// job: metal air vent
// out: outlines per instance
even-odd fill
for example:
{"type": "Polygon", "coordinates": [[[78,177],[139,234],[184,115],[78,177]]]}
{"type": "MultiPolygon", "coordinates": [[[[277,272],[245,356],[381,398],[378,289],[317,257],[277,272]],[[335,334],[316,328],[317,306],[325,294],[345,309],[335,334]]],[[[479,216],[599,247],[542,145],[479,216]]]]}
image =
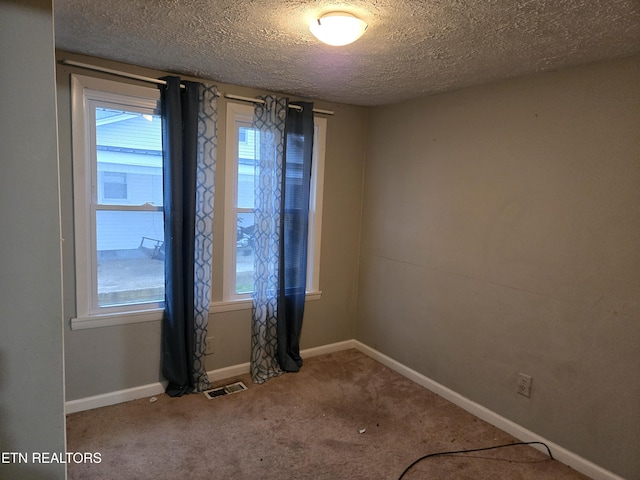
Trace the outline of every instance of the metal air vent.
{"type": "Polygon", "coordinates": [[[212,399],[217,397],[226,395],[231,394],[238,393],[247,389],[243,382],[237,382],[221,387],[217,387],[203,392],[208,399],[212,399]]]}

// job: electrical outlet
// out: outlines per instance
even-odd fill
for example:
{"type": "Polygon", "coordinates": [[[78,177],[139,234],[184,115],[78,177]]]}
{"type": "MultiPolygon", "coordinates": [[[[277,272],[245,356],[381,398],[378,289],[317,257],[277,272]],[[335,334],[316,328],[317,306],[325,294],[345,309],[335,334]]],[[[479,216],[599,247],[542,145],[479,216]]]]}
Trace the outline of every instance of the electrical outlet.
{"type": "Polygon", "coordinates": [[[531,397],[531,391],[532,377],[528,375],[523,373],[519,373],[517,379],[517,384],[516,391],[517,393],[526,397],[531,397]]]}
{"type": "Polygon", "coordinates": [[[207,337],[205,343],[205,355],[209,355],[214,354],[214,337],[207,337]]]}

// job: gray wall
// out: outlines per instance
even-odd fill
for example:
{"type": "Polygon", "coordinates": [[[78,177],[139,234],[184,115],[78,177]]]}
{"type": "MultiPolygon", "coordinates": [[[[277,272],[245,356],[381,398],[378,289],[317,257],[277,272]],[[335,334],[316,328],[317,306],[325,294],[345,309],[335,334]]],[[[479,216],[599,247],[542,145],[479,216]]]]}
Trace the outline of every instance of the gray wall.
{"type": "Polygon", "coordinates": [[[32,479],[62,479],[66,477],[64,464],[32,464],[32,452],[65,452],[65,437],[60,240],[53,30],[51,1],[0,2],[0,82],[4,90],[0,98],[0,223],[2,227],[0,257],[0,326],[0,451],[27,453],[29,464],[3,464],[0,468],[1,478],[32,479]]]}
{"type": "MultiPolygon", "coordinates": [[[[353,339],[355,321],[358,251],[367,119],[367,109],[324,102],[316,102],[316,108],[335,110],[335,116],[328,117],[324,193],[320,287],[323,293],[321,300],[307,302],[301,343],[302,349],[353,339]]],[[[68,320],[75,315],[75,282],[74,275],[72,175],[69,74],[73,72],[113,79],[115,77],[91,73],[85,70],[58,65],[58,90],[63,234],[65,238],[63,256],[64,288],[66,382],[67,400],[73,400],[157,382],[162,379],[160,372],[160,322],[154,322],[71,331],[68,320]]],[[[207,357],[206,368],[210,370],[248,362],[250,357],[250,310],[210,314],[209,335],[215,336],[215,354],[207,357]]],[[[222,300],[224,181],[225,125],[226,99],[220,98],[218,104],[218,126],[219,132],[214,227],[214,249],[213,300],[222,300]]],[[[155,77],[167,74],[57,51],[58,59],[65,58],[155,77]]],[[[250,97],[267,92],[214,82],[221,91],[250,97]]]]}
{"type": "Polygon", "coordinates": [[[496,83],[371,110],[368,138],[356,338],[470,399],[626,478],[640,478],[640,348],[640,73],[640,57],[636,57],[496,83]],[[533,376],[533,396],[529,399],[514,393],[518,371],[533,376]]]}

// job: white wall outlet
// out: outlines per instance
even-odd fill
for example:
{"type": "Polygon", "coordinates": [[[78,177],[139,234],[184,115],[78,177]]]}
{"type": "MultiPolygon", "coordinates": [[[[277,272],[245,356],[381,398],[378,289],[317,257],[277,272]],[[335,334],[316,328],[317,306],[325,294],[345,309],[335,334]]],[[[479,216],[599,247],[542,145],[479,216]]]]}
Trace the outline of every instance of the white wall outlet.
{"type": "Polygon", "coordinates": [[[517,378],[517,382],[516,391],[517,393],[526,397],[530,397],[531,393],[532,377],[528,375],[523,373],[519,373],[517,378]]]}
{"type": "Polygon", "coordinates": [[[209,355],[214,354],[214,337],[207,337],[205,343],[205,355],[209,355]]]}

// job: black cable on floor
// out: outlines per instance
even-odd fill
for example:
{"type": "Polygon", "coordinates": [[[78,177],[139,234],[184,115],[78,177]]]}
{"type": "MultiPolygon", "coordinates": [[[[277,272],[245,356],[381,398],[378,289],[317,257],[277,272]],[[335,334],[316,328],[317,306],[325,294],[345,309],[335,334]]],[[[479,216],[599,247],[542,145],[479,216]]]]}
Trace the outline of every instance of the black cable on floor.
{"type": "Polygon", "coordinates": [[[489,450],[522,445],[529,445],[536,444],[543,445],[547,450],[548,454],[551,459],[554,459],[550,449],[545,443],[537,441],[530,442],[520,442],[488,447],[466,450],[450,451],[434,453],[425,455],[419,458],[412,463],[403,471],[398,480],[402,480],[405,474],[414,466],[421,461],[430,457],[466,453],[476,452],[489,450]]]}

